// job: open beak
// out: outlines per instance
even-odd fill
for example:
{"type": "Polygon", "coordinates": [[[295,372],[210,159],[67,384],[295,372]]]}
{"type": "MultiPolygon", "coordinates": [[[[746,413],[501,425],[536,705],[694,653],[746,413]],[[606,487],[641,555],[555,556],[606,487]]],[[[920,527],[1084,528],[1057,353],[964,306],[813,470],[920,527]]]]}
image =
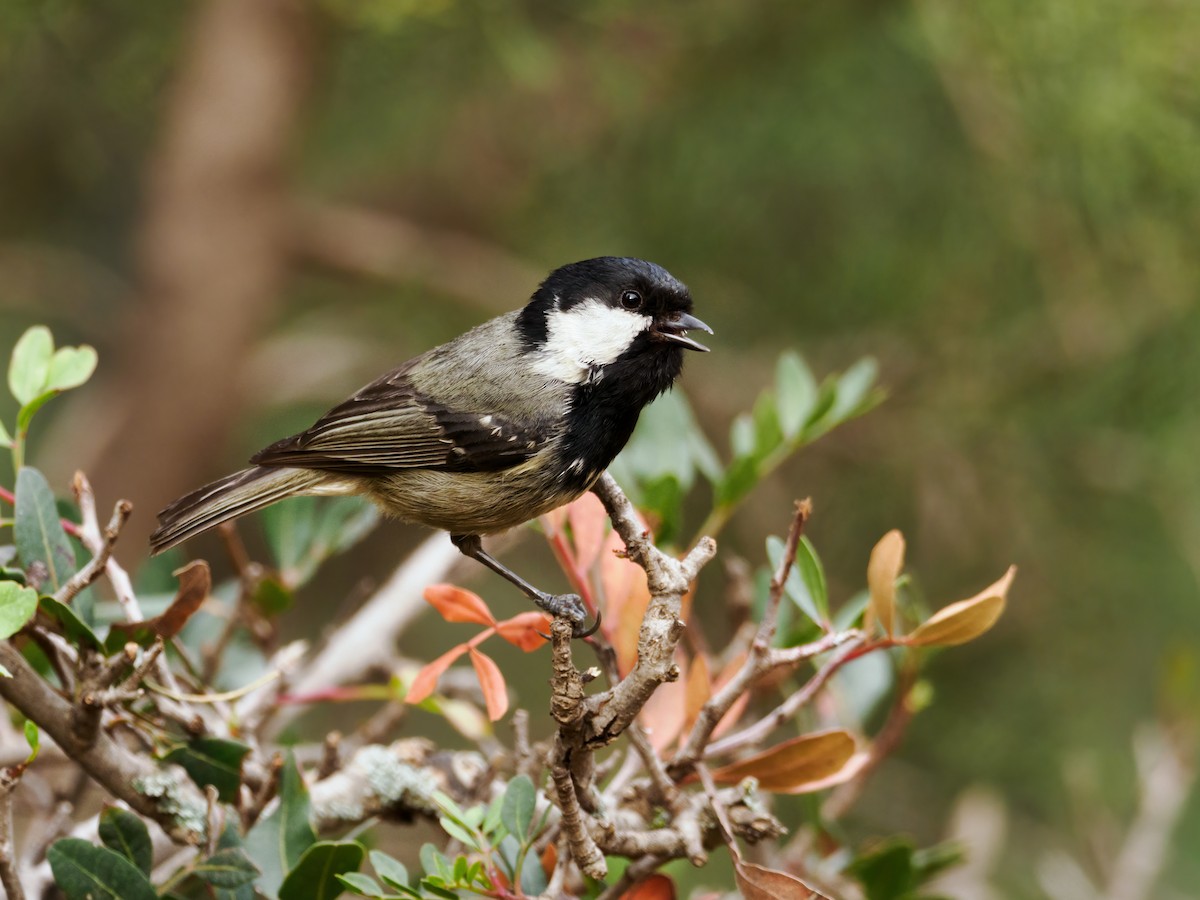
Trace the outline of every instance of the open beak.
{"type": "Polygon", "coordinates": [[[683,313],[673,319],[657,323],[654,329],[655,333],[662,339],[692,350],[708,352],[709,348],[687,336],[687,330],[700,330],[712,334],[712,329],[699,319],[689,313],[683,313]]]}

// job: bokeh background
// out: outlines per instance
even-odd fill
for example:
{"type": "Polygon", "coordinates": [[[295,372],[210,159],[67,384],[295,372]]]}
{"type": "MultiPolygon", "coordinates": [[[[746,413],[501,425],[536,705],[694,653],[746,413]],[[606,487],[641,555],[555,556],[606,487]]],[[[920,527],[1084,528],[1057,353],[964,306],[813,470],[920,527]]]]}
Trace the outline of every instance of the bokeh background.
{"type": "MultiPolygon", "coordinates": [[[[61,342],[95,344],[102,360],[96,380],[40,417],[30,456],[63,489],[73,468],[87,469],[103,501],[130,496],[139,510],[123,552],[134,565],[155,508],[294,429],[377,373],[493,314],[519,305],[551,266],[610,252],[654,258],[691,285],[716,352],[691,362],[683,388],[720,449],[730,421],[770,380],[777,352],[796,347],[819,374],[873,354],[891,397],[882,407],[805,451],[758,491],[724,537],[728,548],[760,560],[763,533],[782,530],[780,497],[812,494],[818,510],[810,530],[838,599],[860,589],[868,550],[889,527],[903,528],[924,593],[936,604],[970,594],[1015,562],[1021,567],[1005,618],[988,637],[934,661],[934,701],[860,804],[862,831],[937,840],[965,808],[993,826],[995,897],[1069,897],[1076,863],[1098,882],[1145,805],[1133,755],[1135,733],[1157,721],[1193,763],[1186,722],[1197,713],[1200,546],[1200,5],[1184,0],[975,0],[635,3],[520,0],[107,0],[12,0],[0,5],[0,354],[32,322],[47,322],[61,342]]],[[[1200,806],[1193,799],[1168,827],[1156,897],[1200,897],[1200,806]]],[[[405,530],[371,541],[346,571],[382,576],[405,530]]],[[[331,609],[313,600],[290,627],[319,628],[331,609]]]]}

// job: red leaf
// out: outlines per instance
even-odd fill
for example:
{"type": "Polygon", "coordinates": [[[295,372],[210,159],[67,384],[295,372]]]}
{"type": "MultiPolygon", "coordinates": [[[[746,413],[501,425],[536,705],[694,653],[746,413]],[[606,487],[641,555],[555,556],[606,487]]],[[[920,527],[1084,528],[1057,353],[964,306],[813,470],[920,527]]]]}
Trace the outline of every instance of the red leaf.
{"type": "Polygon", "coordinates": [[[456,646],[421,669],[409,687],[404,701],[411,704],[419,703],[431,695],[441,674],[458,658],[470,648],[464,643],[456,646]]]}
{"type": "Polygon", "coordinates": [[[825,895],[812,888],[800,879],[787,873],[770,869],[736,859],[735,864],[735,878],[743,900],[830,900],[825,895]]]}
{"type": "Polygon", "coordinates": [[[550,633],[551,621],[547,616],[539,612],[529,611],[515,616],[496,625],[496,631],[504,639],[526,652],[530,652],[543,646],[547,641],[536,632],[550,633]]]}
{"type": "Polygon", "coordinates": [[[436,584],[425,588],[424,597],[448,622],[470,622],[483,625],[496,625],[496,620],[482,599],[472,592],[449,584],[436,584]]]}
{"type": "Polygon", "coordinates": [[[656,874],[634,884],[628,891],[621,895],[620,900],[675,900],[676,896],[675,885],[669,877],[661,874],[656,874]]]}
{"type": "Polygon", "coordinates": [[[489,657],[474,648],[470,648],[470,657],[480,683],[484,696],[489,719],[494,722],[503,717],[508,707],[508,698],[504,677],[496,663],[489,657]]]}
{"type": "Polygon", "coordinates": [[[567,516],[571,527],[577,565],[581,571],[587,571],[595,561],[604,542],[607,515],[602,503],[596,495],[589,492],[582,495],[567,507],[567,516]]]}

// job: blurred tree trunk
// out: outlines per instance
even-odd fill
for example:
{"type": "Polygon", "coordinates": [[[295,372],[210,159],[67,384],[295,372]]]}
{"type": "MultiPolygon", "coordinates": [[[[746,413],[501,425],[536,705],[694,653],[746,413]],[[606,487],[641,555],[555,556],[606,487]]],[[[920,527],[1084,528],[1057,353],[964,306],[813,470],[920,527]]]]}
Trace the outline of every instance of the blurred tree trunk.
{"type": "Polygon", "coordinates": [[[312,30],[307,10],[301,0],[209,0],[198,7],[193,32],[165,110],[161,141],[146,183],[144,217],[136,247],[140,295],[125,345],[137,351],[124,359],[100,407],[107,419],[98,445],[90,452],[93,481],[108,496],[126,496],[136,504],[123,552],[139,555],[157,509],[191,487],[196,472],[216,472],[214,461],[242,407],[237,388],[240,360],[275,311],[287,264],[288,159],[310,78],[312,30]]]}

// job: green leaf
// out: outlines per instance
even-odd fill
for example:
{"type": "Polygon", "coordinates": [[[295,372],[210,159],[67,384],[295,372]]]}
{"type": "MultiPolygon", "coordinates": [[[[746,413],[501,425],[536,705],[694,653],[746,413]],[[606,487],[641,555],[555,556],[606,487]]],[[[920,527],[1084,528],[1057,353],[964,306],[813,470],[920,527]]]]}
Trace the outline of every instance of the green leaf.
{"type": "MultiPolygon", "coordinates": [[[[795,564],[791,567],[784,585],[785,594],[802,612],[814,622],[821,624],[824,620],[821,606],[812,592],[803,576],[800,560],[803,550],[802,545],[798,545],[795,564]]],[[[777,571],[784,554],[785,545],[783,540],[775,536],[767,537],[766,548],[771,567],[772,575],[777,571]]]]}
{"type": "Polygon", "coordinates": [[[531,779],[523,774],[512,779],[507,786],[501,811],[501,819],[509,833],[523,844],[528,841],[530,827],[536,806],[536,790],[531,779]]]}
{"type": "Polygon", "coordinates": [[[76,347],[64,347],[55,352],[50,362],[49,371],[45,386],[48,390],[63,391],[78,387],[87,382],[95,370],[98,359],[96,351],[91,346],[83,345],[76,347]]]}
{"type": "Polygon", "coordinates": [[[0,422],[0,448],[11,448],[13,445],[13,439],[7,431],[2,422],[0,422]]]}
{"type": "Polygon", "coordinates": [[[29,573],[31,567],[38,563],[45,567],[47,594],[57,591],[75,571],[74,553],[60,522],[53,494],[44,476],[32,467],[22,467],[16,476],[14,538],[24,569],[29,573]]]}
{"type": "Polygon", "coordinates": [[[816,405],[818,396],[818,385],[811,371],[800,356],[789,350],[780,356],[776,369],[776,386],[778,421],[785,438],[792,440],[798,436],[816,405]]]}
{"type": "Polygon", "coordinates": [[[11,393],[22,406],[42,393],[48,380],[54,348],[51,333],[45,326],[32,326],[22,336],[13,349],[8,372],[8,383],[11,393]]]}
{"type": "Polygon", "coordinates": [[[73,609],[48,596],[42,596],[39,602],[40,611],[58,625],[58,629],[69,642],[76,646],[102,652],[105,648],[96,634],[78,617],[73,609]]]}
{"type": "Polygon", "coordinates": [[[242,848],[228,848],[219,851],[206,859],[195,864],[192,870],[192,874],[213,886],[229,890],[252,882],[261,874],[259,869],[242,848]]]}
{"type": "Polygon", "coordinates": [[[448,862],[433,843],[424,843],[420,849],[419,856],[424,872],[429,876],[436,876],[448,881],[451,875],[451,869],[448,862]]]}
{"type": "Polygon", "coordinates": [[[816,551],[807,536],[803,536],[798,544],[795,564],[807,591],[820,614],[819,623],[823,624],[829,621],[829,611],[828,590],[824,570],[816,551]]]}
{"type": "Polygon", "coordinates": [[[492,835],[502,824],[501,814],[503,801],[503,794],[494,798],[490,803],[483,821],[481,827],[482,832],[486,835],[492,835]]]}
{"type": "Polygon", "coordinates": [[[764,391],[757,399],[753,409],[753,416],[755,435],[754,456],[760,460],[764,458],[777,448],[783,442],[784,436],[779,423],[775,400],[769,391],[764,391]]]}
{"type": "Polygon", "coordinates": [[[279,900],[333,900],[341,894],[342,888],[337,876],[356,871],[360,866],[365,855],[363,846],[355,842],[317,842],[307,849],[296,865],[286,876],[279,890],[279,900]]]}
{"type": "Polygon", "coordinates": [[[36,723],[30,719],[26,719],[23,730],[27,743],[30,748],[30,753],[24,762],[28,765],[33,762],[38,756],[40,749],[40,732],[36,723]]]}
{"type": "Polygon", "coordinates": [[[872,395],[872,390],[878,375],[878,364],[874,359],[869,357],[858,361],[837,379],[836,399],[828,416],[831,424],[836,424],[868,410],[882,397],[878,394],[872,395]]]}
{"type": "Polygon", "coordinates": [[[377,524],[380,515],[374,506],[358,497],[321,498],[299,497],[267,508],[262,515],[269,545],[276,560],[284,587],[293,589],[307,582],[326,559],[354,545],[377,524]]]}
{"type": "Polygon", "coordinates": [[[862,884],[867,900],[900,900],[917,886],[917,880],[913,865],[914,846],[907,838],[894,838],[855,859],[846,870],[862,884]]]}
{"type": "Polygon", "coordinates": [[[152,843],[147,826],[138,816],[127,810],[117,807],[106,807],[99,818],[99,837],[103,844],[128,859],[148,876],[151,872],[153,852],[152,843]]]}
{"type": "Polygon", "coordinates": [[[0,640],[6,639],[14,634],[33,618],[38,606],[38,592],[13,581],[0,581],[0,640]]]}
{"type": "Polygon", "coordinates": [[[526,895],[532,897],[541,896],[546,890],[548,886],[548,881],[545,870],[540,859],[536,853],[529,852],[523,857],[520,875],[520,882],[522,890],[526,895]]]}
{"type": "Polygon", "coordinates": [[[241,782],[241,766],[243,758],[249,753],[250,747],[235,741],[218,738],[198,738],[185,745],[174,749],[163,758],[166,762],[181,765],[197,785],[204,787],[211,784],[217,788],[221,802],[231,803],[235,801],[241,782]]]}
{"type": "Polygon", "coordinates": [[[443,829],[453,838],[472,848],[477,849],[478,839],[467,829],[446,815],[439,818],[439,823],[443,829]]]}
{"type": "Polygon", "coordinates": [[[275,578],[270,576],[265,576],[257,581],[249,598],[252,604],[266,616],[275,616],[291,608],[294,602],[294,593],[275,578]]]}
{"type": "Polygon", "coordinates": [[[290,752],[280,775],[279,803],[271,813],[257,823],[247,836],[245,842],[246,849],[263,871],[258,886],[267,896],[275,896],[284,879],[284,874],[295,866],[303,854],[316,840],[310,821],[310,802],[307,788],[290,752]]]}
{"type": "Polygon", "coordinates": [[[731,426],[730,438],[731,448],[734,458],[754,457],[756,444],[754,423],[753,419],[749,414],[741,413],[734,420],[731,426]]]}
{"type": "Polygon", "coordinates": [[[392,898],[399,898],[404,895],[389,893],[370,876],[355,872],[342,875],[336,875],[337,879],[343,886],[357,895],[364,896],[378,900],[392,900],[392,898]]]}
{"type": "Polygon", "coordinates": [[[371,864],[381,879],[390,886],[404,889],[408,888],[409,877],[406,867],[401,863],[382,851],[370,850],[369,857],[371,864]]]}
{"type": "Polygon", "coordinates": [[[47,855],[55,881],[68,900],[158,900],[157,893],[145,874],[126,858],[110,849],[96,846],[79,838],[64,838],[52,845],[47,855]]]}
{"type": "Polygon", "coordinates": [[[740,456],[735,458],[716,487],[716,505],[727,506],[734,504],[747,494],[757,483],[759,476],[759,461],[750,456],[740,456]]]}

